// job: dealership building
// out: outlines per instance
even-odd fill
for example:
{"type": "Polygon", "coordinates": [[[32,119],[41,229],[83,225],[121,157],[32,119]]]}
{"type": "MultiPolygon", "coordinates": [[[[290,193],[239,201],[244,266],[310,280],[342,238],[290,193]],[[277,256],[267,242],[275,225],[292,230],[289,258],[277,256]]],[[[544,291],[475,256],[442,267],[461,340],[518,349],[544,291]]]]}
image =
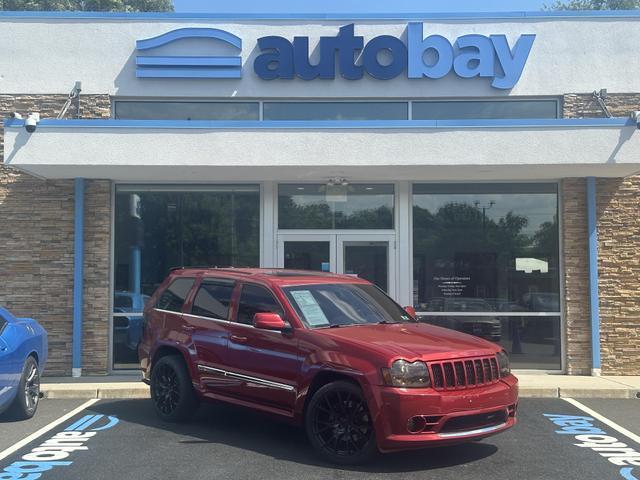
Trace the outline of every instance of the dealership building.
{"type": "Polygon", "coordinates": [[[374,282],[402,305],[414,306],[421,320],[484,337],[505,347],[516,370],[585,375],[597,374],[640,375],[640,175],[640,59],[640,13],[604,12],[513,12],[501,14],[157,14],[0,12],[0,110],[4,119],[0,173],[0,303],[18,315],[34,317],[49,330],[49,375],[95,375],[136,369],[144,303],[173,266],[298,268],[358,275],[374,282]]]}

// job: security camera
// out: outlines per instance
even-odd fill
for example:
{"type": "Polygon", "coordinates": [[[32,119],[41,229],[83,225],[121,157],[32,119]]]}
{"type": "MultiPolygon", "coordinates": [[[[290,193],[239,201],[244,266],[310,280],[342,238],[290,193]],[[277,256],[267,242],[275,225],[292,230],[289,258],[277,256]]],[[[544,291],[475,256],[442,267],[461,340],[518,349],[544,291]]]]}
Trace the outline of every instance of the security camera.
{"type": "Polygon", "coordinates": [[[27,118],[25,121],[25,128],[28,133],[33,133],[36,129],[37,125],[40,120],[40,116],[39,113],[31,113],[27,118]]]}
{"type": "Polygon", "coordinates": [[[632,113],[631,117],[636,121],[637,127],[639,130],[640,128],[640,111],[636,111],[632,113]]]}

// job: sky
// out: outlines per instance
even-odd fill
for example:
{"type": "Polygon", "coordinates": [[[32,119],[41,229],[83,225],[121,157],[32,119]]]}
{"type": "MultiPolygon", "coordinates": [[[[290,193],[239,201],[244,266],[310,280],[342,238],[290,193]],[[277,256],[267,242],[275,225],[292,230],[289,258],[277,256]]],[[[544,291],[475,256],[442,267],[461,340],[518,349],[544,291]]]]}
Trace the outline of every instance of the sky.
{"type": "Polygon", "coordinates": [[[554,0],[400,0],[278,0],[270,2],[263,0],[237,0],[233,1],[209,0],[173,0],[176,12],[208,12],[231,13],[356,13],[367,12],[371,13],[436,12],[475,12],[508,11],[532,11],[541,10],[545,4],[551,4],[554,0]]]}

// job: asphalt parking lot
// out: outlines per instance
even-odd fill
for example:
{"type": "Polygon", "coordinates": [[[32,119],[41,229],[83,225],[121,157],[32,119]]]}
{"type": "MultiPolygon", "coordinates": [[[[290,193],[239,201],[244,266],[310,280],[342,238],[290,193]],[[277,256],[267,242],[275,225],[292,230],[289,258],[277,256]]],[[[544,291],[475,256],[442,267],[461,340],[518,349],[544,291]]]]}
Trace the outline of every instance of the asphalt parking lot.
{"type": "Polygon", "coordinates": [[[26,422],[9,422],[0,420],[0,480],[17,479],[155,479],[175,478],[204,479],[369,479],[393,477],[399,479],[545,479],[640,479],[640,467],[626,466],[623,457],[640,459],[640,400],[580,400],[581,404],[606,418],[601,421],[562,399],[521,399],[518,425],[509,431],[479,442],[459,446],[383,455],[370,464],[356,467],[337,467],[318,461],[301,430],[256,413],[227,405],[203,405],[192,422],[177,425],[161,423],[156,417],[149,400],[99,400],[92,404],[81,400],[43,400],[36,418],[26,422]],[[48,457],[46,445],[73,446],[66,458],[48,457]],[[602,445],[602,441],[615,448],[624,443],[622,456],[593,449],[602,445]],[[21,441],[27,444],[7,455],[7,449],[21,441]],[[43,433],[36,431],[55,421],[59,424],[43,433]],[[606,423],[607,419],[626,429],[626,434],[606,423]],[[589,440],[575,437],[582,434],[590,434],[589,440]]]}

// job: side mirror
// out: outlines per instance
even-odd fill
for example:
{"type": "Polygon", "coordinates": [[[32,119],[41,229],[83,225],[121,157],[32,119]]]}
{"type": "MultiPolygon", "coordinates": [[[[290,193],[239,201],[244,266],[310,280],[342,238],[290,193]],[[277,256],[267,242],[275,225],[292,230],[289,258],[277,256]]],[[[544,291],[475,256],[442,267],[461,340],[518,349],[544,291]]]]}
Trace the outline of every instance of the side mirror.
{"type": "Polygon", "coordinates": [[[405,306],[404,309],[411,318],[416,319],[417,319],[417,315],[414,307],[412,306],[405,306]]]}
{"type": "Polygon", "coordinates": [[[283,330],[288,327],[287,323],[283,320],[279,314],[273,313],[266,313],[262,312],[260,313],[256,313],[253,318],[253,323],[254,327],[267,330],[283,330]]]}

